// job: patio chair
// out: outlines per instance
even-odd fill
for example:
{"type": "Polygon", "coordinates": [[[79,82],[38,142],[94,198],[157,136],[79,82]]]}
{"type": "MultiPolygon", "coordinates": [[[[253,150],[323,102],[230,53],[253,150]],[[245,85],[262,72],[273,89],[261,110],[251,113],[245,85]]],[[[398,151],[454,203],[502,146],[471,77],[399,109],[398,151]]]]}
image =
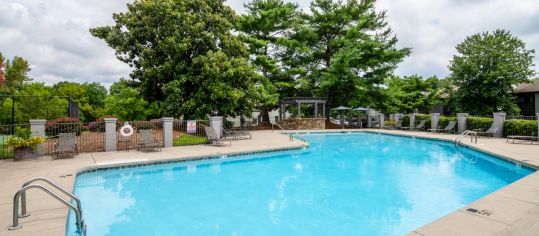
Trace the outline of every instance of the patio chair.
{"type": "Polygon", "coordinates": [[[424,130],[425,128],[426,120],[421,120],[419,124],[417,126],[413,127],[403,127],[400,129],[405,130],[410,130],[410,131],[418,129],[416,130],[424,130]]]}
{"type": "Polygon", "coordinates": [[[216,138],[218,137],[214,130],[210,127],[204,127],[206,135],[207,138],[211,145],[221,146],[225,146],[225,141],[229,141],[231,146],[231,139],[227,139],[226,137],[216,138]]]}
{"type": "Polygon", "coordinates": [[[485,136],[492,137],[498,132],[499,128],[493,124],[488,130],[484,131],[480,130],[482,129],[477,129],[475,130],[478,136],[485,136]]]}
{"type": "Polygon", "coordinates": [[[396,123],[398,124],[387,126],[385,125],[380,128],[385,129],[402,129],[402,120],[401,120],[396,123]]]}
{"type": "Polygon", "coordinates": [[[447,126],[443,129],[428,129],[427,132],[431,132],[433,133],[437,132],[446,133],[453,132],[455,131],[455,127],[457,123],[456,121],[450,121],[447,126]]]}
{"type": "Polygon", "coordinates": [[[534,140],[535,142],[539,142],[539,136],[535,135],[535,133],[534,132],[531,136],[523,135],[508,135],[507,138],[506,143],[509,142],[509,139],[512,139],[512,143],[515,143],[515,140],[521,140],[530,141],[530,144],[533,144],[534,140]]]}
{"type": "Polygon", "coordinates": [[[53,155],[53,159],[56,154],[56,158],[58,158],[62,155],[63,156],[69,156],[73,158],[74,156],[78,154],[78,150],[76,138],[76,133],[59,133],[57,142],[54,145],[53,155]]]}
{"type": "Polygon", "coordinates": [[[223,126],[223,131],[226,137],[230,137],[234,140],[247,139],[251,139],[252,137],[250,132],[246,130],[229,130],[224,127],[223,126]]]}
{"type": "Polygon", "coordinates": [[[159,139],[154,136],[154,131],[151,129],[147,130],[140,130],[139,132],[141,137],[140,138],[140,142],[138,146],[138,150],[146,150],[144,151],[153,150],[157,150],[161,151],[162,147],[161,142],[160,144],[159,139]]]}

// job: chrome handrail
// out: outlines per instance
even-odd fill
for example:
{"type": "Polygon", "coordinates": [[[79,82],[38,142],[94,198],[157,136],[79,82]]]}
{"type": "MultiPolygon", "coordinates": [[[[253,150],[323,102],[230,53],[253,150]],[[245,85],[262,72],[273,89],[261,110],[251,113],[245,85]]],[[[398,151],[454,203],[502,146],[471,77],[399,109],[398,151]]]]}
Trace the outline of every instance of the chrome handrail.
{"type": "Polygon", "coordinates": [[[476,131],[466,130],[456,138],[455,139],[454,143],[456,144],[454,145],[459,145],[461,140],[467,136],[470,136],[471,140],[469,140],[473,143],[475,137],[475,143],[477,143],[478,136],[476,131]]]}
{"type": "Polygon", "coordinates": [[[82,219],[81,211],[75,206],[67,201],[63,198],[42,185],[35,184],[33,185],[28,185],[23,187],[15,193],[13,201],[13,224],[7,229],[14,230],[22,228],[22,225],[18,221],[19,215],[18,217],[19,207],[19,201],[22,194],[24,192],[28,189],[36,188],[42,190],[71,209],[75,212],[77,229],[78,233],[84,236],[86,235],[86,227],[82,219]]]}
{"type": "MultiPolygon", "coordinates": [[[[282,126],[277,123],[271,123],[272,127],[272,132],[274,128],[274,124],[275,125],[281,129],[281,130],[286,131],[282,126]]],[[[293,133],[287,132],[290,141],[294,141],[294,139],[292,134],[293,133]]]]}
{"type": "MultiPolygon", "coordinates": [[[[81,215],[82,217],[82,209],[80,199],[73,194],[58,185],[50,180],[50,179],[43,177],[37,177],[35,178],[30,180],[26,182],[22,185],[23,188],[29,185],[34,182],[41,181],[45,182],[52,186],[63,193],[67,195],[76,202],[78,208],[81,215]]],[[[26,191],[21,192],[21,215],[18,217],[23,218],[29,216],[26,209],[26,191]]]]}

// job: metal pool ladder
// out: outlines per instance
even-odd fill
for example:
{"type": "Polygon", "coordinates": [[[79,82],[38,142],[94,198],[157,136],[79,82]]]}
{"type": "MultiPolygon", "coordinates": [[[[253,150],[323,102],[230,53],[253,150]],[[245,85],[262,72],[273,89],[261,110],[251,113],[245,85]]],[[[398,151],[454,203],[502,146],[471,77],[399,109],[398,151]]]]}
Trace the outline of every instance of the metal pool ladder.
{"type": "Polygon", "coordinates": [[[29,215],[26,210],[26,190],[34,188],[39,189],[43,191],[54,198],[62,203],[74,211],[76,219],[76,224],[78,233],[82,236],[86,236],[86,226],[83,219],[81,204],[80,199],[73,194],[58,185],[50,180],[44,177],[38,177],[25,182],[22,186],[15,194],[13,200],[13,225],[8,230],[16,230],[22,228],[22,224],[19,224],[18,219],[21,218],[28,217],[29,215]],[[63,193],[76,202],[76,206],[72,204],[65,199],[44,186],[39,184],[31,184],[38,181],[44,182],[47,184],[63,193]],[[21,205],[21,213],[19,216],[19,198],[21,205]]]}
{"type": "Polygon", "coordinates": [[[460,134],[454,141],[455,145],[458,146],[460,144],[461,140],[467,137],[468,136],[470,136],[471,140],[469,141],[477,143],[477,139],[478,137],[477,132],[469,130],[467,130],[460,134]]]}
{"type": "MultiPolygon", "coordinates": [[[[286,131],[283,127],[276,122],[275,123],[271,123],[272,127],[272,132],[273,130],[274,125],[281,129],[282,131],[286,131]]],[[[287,133],[289,137],[289,141],[294,141],[293,134],[291,132],[287,132],[287,133]]]]}

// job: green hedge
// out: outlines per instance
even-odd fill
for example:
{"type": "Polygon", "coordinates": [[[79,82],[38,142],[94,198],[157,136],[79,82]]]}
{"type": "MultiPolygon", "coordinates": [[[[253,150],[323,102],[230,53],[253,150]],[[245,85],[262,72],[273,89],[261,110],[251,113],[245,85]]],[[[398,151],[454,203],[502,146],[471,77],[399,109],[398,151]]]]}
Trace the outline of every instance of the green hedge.
{"type": "Polygon", "coordinates": [[[415,117],[416,123],[416,127],[422,120],[426,120],[424,128],[426,129],[430,129],[431,127],[431,115],[429,114],[416,114],[416,119],[415,117]]]}
{"type": "Polygon", "coordinates": [[[538,125],[536,120],[524,120],[517,119],[513,120],[506,120],[504,123],[504,136],[511,135],[516,135],[533,136],[537,135],[538,129],[538,125]]]}
{"type": "Polygon", "coordinates": [[[483,129],[485,130],[490,128],[491,127],[494,120],[493,118],[479,117],[468,117],[467,120],[467,128],[468,130],[479,129],[483,129]]]}
{"type": "Polygon", "coordinates": [[[444,129],[442,128],[444,128],[448,125],[450,121],[455,121],[458,119],[455,117],[449,117],[441,116],[439,120],[439,123],[438,128],[444,129]]]}
{"type": "Polygon", "coordinates": [[[406,115],[401,118],[402,122],[402,126],[404,127],[408,127],[410,123],[410,115],[406,115]]]}

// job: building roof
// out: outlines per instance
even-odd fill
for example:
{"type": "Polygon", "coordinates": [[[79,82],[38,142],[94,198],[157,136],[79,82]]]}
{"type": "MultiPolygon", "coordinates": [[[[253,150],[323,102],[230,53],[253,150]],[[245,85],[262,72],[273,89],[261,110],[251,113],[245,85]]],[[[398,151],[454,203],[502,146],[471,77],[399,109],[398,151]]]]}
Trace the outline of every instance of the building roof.
{"type": "Polygon", "coordinates": [[[514,93],[530,93],[539,92],[539,79],[535,79],[532,83],[526,83],[518,84],[516,88],[513,89],[514,93]]]}

